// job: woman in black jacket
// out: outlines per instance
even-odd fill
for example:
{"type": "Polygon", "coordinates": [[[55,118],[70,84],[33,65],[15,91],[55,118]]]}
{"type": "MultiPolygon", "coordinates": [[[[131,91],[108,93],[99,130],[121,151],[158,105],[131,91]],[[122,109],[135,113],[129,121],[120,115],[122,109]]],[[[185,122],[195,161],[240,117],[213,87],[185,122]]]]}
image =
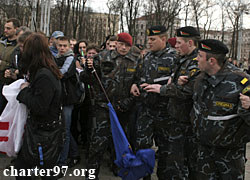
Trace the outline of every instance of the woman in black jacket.
{"type": "MultiPolygon", "coordinates": [[[[31,169],[37,167],[40,169],[48,169],[52,168],[56,165],[63,143],[63,126],[60,118],[61,96],[61,87],[60,80],[62,75],[56,65],[50,52],[46,38],[42,34],[34,33],[28,37],[24,44],[22,61],[23,67],[27,72],[29,82],[26,82],[21,85],[21,90],[16,99],[21,103],[25,104],[29,110],[29,114],[27,120],[25,129],[23,145],[15,162],[15,169],[20,170],[16,179],[31,179],[31,177],[23,176],[19,174],[24,168],[26,173],[29,173],[27,169],[31,169]]],[[[57,179],[53,176],[52,172],[46,171],[45,176],[42,176],[42,179],[57,179]]]]}

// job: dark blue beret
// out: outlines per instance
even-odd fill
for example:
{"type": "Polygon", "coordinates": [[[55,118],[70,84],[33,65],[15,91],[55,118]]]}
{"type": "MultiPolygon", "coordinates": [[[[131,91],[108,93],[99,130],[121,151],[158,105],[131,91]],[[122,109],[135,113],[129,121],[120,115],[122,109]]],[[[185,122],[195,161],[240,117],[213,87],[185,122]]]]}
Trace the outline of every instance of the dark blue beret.
{"type": "Polygon", "coordinates": [[[166,26],[157,25],[159,26],[153,26],[148,29],[147,30],[147,36],[153,36],[162,34],[166,32],[167,31],[165,27],[166,26]]]}
{"type": "Polygon", "coordinates": [[[200,37],[200,34],[197,30],[197,29],[191,26],[188,26],[184,27],[177,29],[177,33],[176,31],[177,37],[200,37]]]}
{"type": "Polygon", "coordinates": [[[220,41],[219,40],[211,39],[207,39],[205,40],[201,40],[198,44],[198,49],[200,50],[214,54],[227,54],[229,51],[226,45],[220,41]]]}

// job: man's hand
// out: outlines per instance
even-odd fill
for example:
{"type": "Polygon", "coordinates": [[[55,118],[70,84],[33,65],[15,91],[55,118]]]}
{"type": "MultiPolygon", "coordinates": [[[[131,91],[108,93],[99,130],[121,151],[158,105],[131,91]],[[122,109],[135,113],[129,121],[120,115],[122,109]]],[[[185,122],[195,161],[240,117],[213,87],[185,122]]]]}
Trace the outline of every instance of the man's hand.
{"type": "Polygon", "coordinates": [[[172,83],[172,79],[171,76],[168,80],[167,85],[168,85],[172,83]]]}
{"type": "Polygon", "coordinates": [[[12,69],[9,69],[5,70],[5,72],[4,77],[7,78],[11,78],[15,80],[17,79],[17,74],[20,72],[17,70],[13,71],[12,69]]]}
{"type": "Polygon", "coordinates": [[[240,98],[242,106],[244,109],[249,109],[250,105],[250,97],[242,94],[240,92],[240,98]]]}
{"type": "Polygon", "coordinates": [[[160,93],[160,89],[162,85],[158,84],[149,84],[145,83],[140,86],[146,91],[149,92],[160,93]]]}
{"type": "Polygon", "coordinates": [[[86,61],[86,58],[82,57],[81,58],[81,64],[83,64],[84,65],[86,61]]]}
{"type": "Polygon", "coordinates": [[[134,95],[135,96],[139,96],[140,95],[140,91],[136,84],[133,84],[131,87],[130,93],[134,95]]]}
{"type": "Polygon", "coordinates": [[[89,57],[88,59],[87,57],[87,65],[89,69],[92,69],[93,67],[93,57],[89,57]]]}
{"type": "Polygon", "coordinates": [[[183,85],[187,83],[188,81],[188,76],[179,76],[178,80],[178,84],[181,85],[183,85]]]}
{"type": "Polygon", "coordinates": [[[10,69],[9,69],[5,70],[4,78],[5,77],[6,78],[10,78],[12,73],[10,69]]]}

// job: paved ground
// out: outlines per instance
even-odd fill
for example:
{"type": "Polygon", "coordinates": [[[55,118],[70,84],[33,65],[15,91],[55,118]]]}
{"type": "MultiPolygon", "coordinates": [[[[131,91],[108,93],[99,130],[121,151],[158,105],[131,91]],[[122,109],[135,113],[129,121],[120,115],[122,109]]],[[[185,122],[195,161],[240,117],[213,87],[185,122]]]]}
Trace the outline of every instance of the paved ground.
{"type": "MultiPolygon", "coordinates": [[[[3,171],[8,164],[9,164],[10,160],[6,155],[1,155],[0,153],[0,180],[13,180],[16,178],[10,177],[6,177],[3,175],[3,171]]],[[[101,169],[100,180],[119,180],[122,178],[115,177],[110,171],[107,165],[107,163],[104,163],[101,169]]],[[[247,157],[249,160],[246,165],[246,175],[245,180],[250,180],[250,142],[247,146],[247,157]]],[[[81,165],[76,166],[75,169],[81,169],[85,168],[84,152],[81,152],[83,161],[79,164],[81,165]]],[[[82,180],[85,178],[81,177],[76,177],[70,176],[72,177],[67,176],[61,179],[64,180],[82,180]]],[[[155,171],[152,179],[155,180],[157,179],[156,176],[155,171]]],[[[68,174],[70,174],[72,173],[74,169],[70,169],[68,174]]],[[[40,178],[35,178],[38,179],[40,178]]]]}

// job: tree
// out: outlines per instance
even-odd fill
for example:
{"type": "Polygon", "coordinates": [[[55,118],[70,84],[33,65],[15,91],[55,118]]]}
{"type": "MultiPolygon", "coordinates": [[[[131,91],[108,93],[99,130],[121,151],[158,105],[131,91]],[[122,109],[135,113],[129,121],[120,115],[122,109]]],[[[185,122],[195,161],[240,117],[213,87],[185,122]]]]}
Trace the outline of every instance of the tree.
{"type": "Polygon", "coordinates": [[[170,31],[171,37],[173,34],[174,27],[176,23],[175,22],[182,8],[182,0],[149,0],[145,2],[144,7],[144,13],[148,23],[148,26],[159,25],[164,25],[168,31],[169,29],[170,31]]]}

